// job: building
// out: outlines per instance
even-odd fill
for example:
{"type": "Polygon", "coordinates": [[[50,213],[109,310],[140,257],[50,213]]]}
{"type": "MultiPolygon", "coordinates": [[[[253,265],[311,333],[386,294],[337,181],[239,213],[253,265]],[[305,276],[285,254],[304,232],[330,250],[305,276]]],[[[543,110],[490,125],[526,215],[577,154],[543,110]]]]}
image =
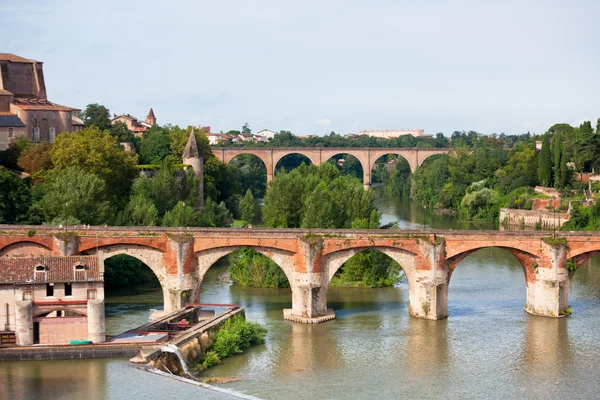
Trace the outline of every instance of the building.
{"type": "Polygon", "coordinates": [[[72,340],[89,340],[95,343],[104,342],[105,338],[104,317],[104,284],[98,256],[66,256],[64,257],[0,257],[0,322],[0,334],[4,344],[12,342],[18,345],[47,344],[67,344],[72,340]]]}
{"type": "Polygon", "coordinates": [[[48,100],[43,71],[43,63],[8,53],[0,53],[0,150],[6,149],[10,143],[18,137],[25,137],[35,142],[46,141],[52,142],[59,133],[77,130],[83,127],[78,118],[81,110],[57,104],[48,100]]]}
{"type": "Polygon", "coordinates": [[[203,170],[204,156],[202,148],[198,146],[195,134],[193,128],[192,128],[182,156],[183,160],[183,163],[191,167],[199,181],[199,202],[198,209],[201,210],[204,208],[204,187],[203,176],[204,178],[203,170]]]}
{"type": "Polygon", "coordinates": [[[118,122],[124,123],[126,125],[128,130],[132,132],[136,135],[140,136],[148,129],[156,125],[156,118],[154,112],[151,107],[145,120],[140,120],[133,116],[128,114],[114,115],[113,119],[111,119],[111,123],[114,124],[118,122]]]}
{"type": "Polygon", "coordinates": [[[414,137],[431,137],[434,135],[427,135],[424,133],[424,129],[403,129],[399,130],[393,129],[386,129],[384,130],[364,130],[360,131],[360,135],[366,135],[372,137],[382,138],[386,139],[397,138],[401,136],[407,135],[411,135],[414,137]]]}
{"type": "Polygon", "coordinates": [[[273,139],[276,134],[277,133],[273,131],[268,129],[263,129],[255,134],[256,138],[257,136],[257,141],[268,141],[269,139],[273,139]]]}

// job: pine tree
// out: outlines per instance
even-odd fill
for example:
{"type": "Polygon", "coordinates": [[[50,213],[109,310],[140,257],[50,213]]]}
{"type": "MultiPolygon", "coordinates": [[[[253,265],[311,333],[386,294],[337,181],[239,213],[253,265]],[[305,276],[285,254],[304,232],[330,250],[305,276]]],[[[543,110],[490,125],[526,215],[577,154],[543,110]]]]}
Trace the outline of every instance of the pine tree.
{"type": "Polygon", "coordinates": [[[240,215],[242,219],[248,223],[250,223],[254,220],[255,214],[255,205],[254,198],[250,189],[248,189],[244,197],[240,202],[240,215]]]}
{"type": "Polygon", "coordinates": [[[561,162],[561,158],[562,148],[561,143],[562,141],[560,135],[556,134],[553,139],[553,146],[554,152],[553,150],[554,170],[554,187],[559,189],[561,180],[561,167],[560,169],[561,162]]]}
{"type": "Polygon", "coordinates": [[[549,135],[544,135],[542,142],[542,146],[538,166],[538,177],[541,185],[547,187],[551,186],[553,182],[552,179],[552,155],[550,147],[549,135]]]}

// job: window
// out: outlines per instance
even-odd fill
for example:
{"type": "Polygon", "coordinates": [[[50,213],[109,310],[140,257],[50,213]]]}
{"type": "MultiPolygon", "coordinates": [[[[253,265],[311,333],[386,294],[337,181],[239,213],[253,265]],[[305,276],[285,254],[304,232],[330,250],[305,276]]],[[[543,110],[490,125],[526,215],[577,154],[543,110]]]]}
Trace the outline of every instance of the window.
{"type": "Polygon", "coordinates": [[[14,128],[8,128],[8,138],[13,138],[14,136],[14,128]]]}
{"type": "Polygon", "coordinates": [[[65,283],[64,294],[66,296],[72,296],[72,284],[70,283],[65,283]]]}
{"type": "Polygon", "coordinates": [[[35,142],[39,142],[40,140],[40,131],[39,127],[34,127],[33,134],[33,141],[35,142]]]}
{"type": "Polygon", "coordinates": [[[44,272],[46,268],[42,265],[39,265],[35,267],[35,271],[38,272],[44,272]]]}
{"type": "Polygon", "coordinates": [[[33,119],[37,119],[37,112],[35,111],[33,111],[33,119]]]}
{"type": "Polygon", "coordinates": [[[85,270],[85,265],[81,264],[76,264],[75,267],[75,271],[81,271],[85,270]]]}
{"type": "Polygon", "coordinates": [[[52,119],[55,120],[56,118],[56,113],[57,115],[56,111],[53,111],[52,114],[52,119]]]}
{"type": "Polygon", "coordinates": [[[49,130],[49,141],[52,143],[54,141],[55,137],[55,129],[54,127],[50,127],[49,130]]]}
{"type": "Polygon", "coordinates": [[[47,118],[47,112],[45,111],[43,111],[43,119],[46,120],[47,118]]]}
{"type": "Polygon", "coordinates": [[[95,300],[96,298],[96,289],[88,289],[88,300],[95,300]]]}
{"type": "Polygon", "coordinates": [[[53,297],[54,295],[54,284],[52,283],[47,283],[46,286],[46,296],[49,297],[53,297]]]}

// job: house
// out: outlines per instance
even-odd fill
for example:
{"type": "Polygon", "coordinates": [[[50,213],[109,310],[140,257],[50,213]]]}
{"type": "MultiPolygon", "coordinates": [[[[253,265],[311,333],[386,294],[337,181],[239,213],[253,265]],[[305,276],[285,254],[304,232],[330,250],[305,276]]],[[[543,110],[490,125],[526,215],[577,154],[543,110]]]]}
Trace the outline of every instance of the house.
{"type": "Polygon", "coordinates": [[[140,136],[147,130],[156,124],[156,118],[152,108],[150,108],[147,116],[143,121],[129,114],[124,114],[118,115],[114,114],[113,119],[110,120],[113,125],[118,122],[124,123],[129,131],[133,132],[136,135],[140,136]]]}
{"type": "Polygon", "coordinates": [[[78,119],[81,110],[51,102],[47,97],[42,62],[24,58],[10,53],[0,53],[0,150],[6,149],[10,143],[18,137],[25,137],[35,142],[46,141],[52,142],[59,133],[81,129],[78,119]]]}
{"type": "Polygon", "coordinates": [[[277,133],[273,131],[268,129],[263,129],[255,134],[257,141],[268,141],[269,139],[273,139],[276,134],[277,133]]]}
{"type": "Polygon", "coordinates": [[[21,345],[44,344],[50,345],[59,344],[68,344],[70,340],[90,340],[95,343],[105,341],[104,314],[104,284],[98,256],[42,257],[0,257],[0,268],[3,272],[0,276],[0,319],[3,325],[0,329],[1,345],[12,344],[21,345]]]}
{"type": "Polygon", "coordinates": [[[414,137],[431,137],[434,135],[425,134],[423,129],[386,129],[384,130],[364,130],[360,131],[360,135],[365,135],[371,137],[381,138],[388,139],[397,138],[401,136],[407,135],[411,135],[414,137]]]}

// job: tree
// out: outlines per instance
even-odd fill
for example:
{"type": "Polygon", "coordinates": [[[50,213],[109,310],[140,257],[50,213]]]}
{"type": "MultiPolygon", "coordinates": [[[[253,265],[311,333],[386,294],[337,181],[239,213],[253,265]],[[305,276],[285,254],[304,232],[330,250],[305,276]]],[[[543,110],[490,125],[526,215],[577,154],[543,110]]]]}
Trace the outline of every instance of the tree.
{"type": "Polygon", "coordinates": [[[24,151],[33,144],[33,143],[24,137],[20,136],[9,144],[7,149],[3,151],[0,151],[0,164],[7,168],[12,169],[18,169],[18,160],[23,151],[24,151]]]}
{"type": "Polygon", "coordinates": [[[180,199],[179,196],[180,192],[179,187],[172,164],[166,159],[161,165],[160,170],[151,178],[142,177],[134,182],[132,191],[135,196],[142,196],[150,200],[156,206],[158,215],[161,219],[165,213],[173,208],[180,199]]]}
{"type": "Polygon", "coordinates": [[[552,186],[553,182],[552,175],[552,155],[550,147],[549,135],[544,135],[542,141],[542,146],[539,158],[538,167],[538,178],[542,186],[548,187],[552,186]]]}
{"type": "Polygon", "coordinates": [[[137,226],[156,226],[159,220],[157,207],[150,200],[142,195],[137,195],[132,197],[119,218],[119,223],[122,225],[137,226]]]}
{"type": "Polygon", "coordinates": [[[128,129],[126,124],[120,121],[116,121],[115,123],[111,125],[110,130],[111,135],[117,138],[118,143],[129,143],[134,142],[134,134],[128,129]]]}
{"type": "MultiPolygon", "coordinates": [[[[170,146],[171,146],[172,155],[179,160],[182,160],[182,156],[192,128],[190,125],[186,129],[180,128],[178,125],[173,127],[168,127],[168,131],[172,141],[170,146]]],[[[208,158],[213,156],[208,138],[204,130],[195,129],[194,131],[199,148],[201,149],[205,160],[208,158]]]]}
{"type": "Polygon", "coordinates": [[[248,189],[244,197],[241,201],[239,206],[241,219],[247,222],[247,223],[251,223],[254,219],[256,213],[256,209],[254,198],[250,189],[248,189]]]}
{"type": "Polygon", "coordinates": [[[76,165],[62,170],[55,171],[49,182],[46,193],[39,204],[47,223],[58,217],[64,219],[73,218],[84,224],[100,225],[108,223],[111,215],[110,203],[106,199],[106,184],[100,177],[76,165]]]}
{"type": "Polygon", "coordinates": [[[11,224],[23,222],[26,220],[29,207],[31,201],[30,190],[27,184],[16,174],[0,166],[0,224],[11,224]]]}
{"type": "Polygon", "coordinates": [[[35,182],[39,182],[43,181],[43,175],[53,168],[50,151],[52,144],[48,142],[42,142],[40,143],[26,148],[21,154],[18,159],[18,166],[24,170],[24,171],[33,176],[35,182]]]}
{"type": "Polygon", "coordinates": [[[87,172],[97,175],[105,182],[109,198],[116,204],[124,205],[128,199],[132,182],[138,173],[136,166],[138,156],[121,148],[116,139],[107,131],[101,131],[96,127],[90,127],[78,132],[63,133],[57,137],[50,151],[52,161],[56,170],[62,170],[76,165],[87,172]]]}
{"type": "Polygon", "coordinates": [[[248,123],[247,122],[243,125],[242,129],[242,133],[246,134],[250,134],[251,132],[251,130],[248,123]]]}
{"type": "Polygon", "coordinates": [[[181,201],[179,201],[172,209],[165,213],[164,218],[163,216],[162,226],[174,227],[195,226],[202,226],[202,216],[197,212],[189,205],[181,201]]]}
{"type": "Polygon", "coordinates": [[[142,164],[159,164],[168,156],[172,154],[171,146],[172,140],[167,129],[156,125],[144,132],[140,147],[140,156],[142,164]]]}
{"type": "Polygon", "coordinates": [[[202,213],[202,221],[200,226],[211,227],[222,227],[229,226],[232,220],[232,216],[226,207],[224,201],[218,204],[209,197],[206,199],[205,206],[202,213]]]}
{"type": "Polygon", "coordinates": [[[108,130],[111,128],[110,115],[109,109],[104,106],[97,103],[88,104],[82,114],[82,118],[84,122],[84,127],[89,127],[94,126],[101,130],[108,130]]]}

